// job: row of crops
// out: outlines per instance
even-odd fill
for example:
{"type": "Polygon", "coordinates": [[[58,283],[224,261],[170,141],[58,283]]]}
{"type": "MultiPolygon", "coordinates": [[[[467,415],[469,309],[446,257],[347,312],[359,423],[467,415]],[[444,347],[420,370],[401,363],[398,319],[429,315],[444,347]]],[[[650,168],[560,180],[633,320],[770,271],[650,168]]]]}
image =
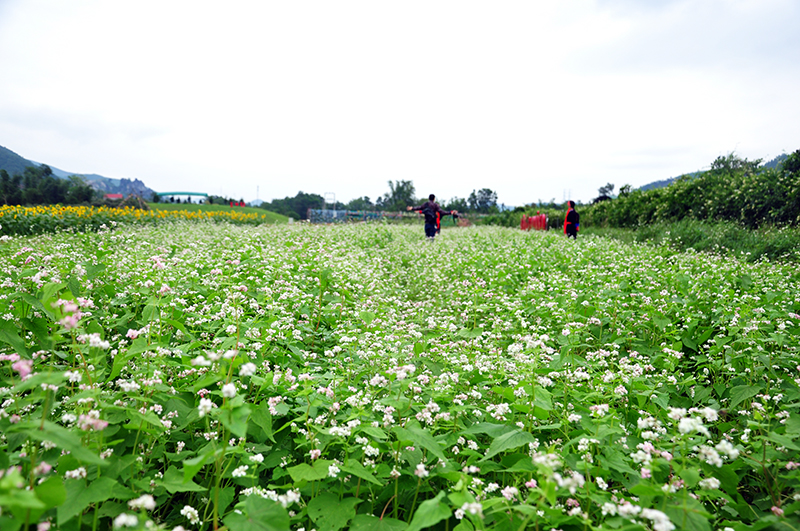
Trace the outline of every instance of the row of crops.
{"type": "Polygon", "coordinates": [[[25,236],[47,234],[66,231],[71,232],[89,232],[101,230],[121,224],[151,226],[173,221],[208,221],[225,222],[243,225],[256,225],[275,222],[275,214],[269,213],[262,214],[232,209],[171,209],[169,205],[158,209],[146,210],[128,207],[123,208],[64,205],[41,205],[33,207],[0,205],[0,236],[25,236]]]}
{"type": "Polygon", "coordinates": [[[630,529],[689,530],[797,529],[800,506],[800,355],[800,274],[795,268],[586,237],[570,242],[558,234],[489,227],[449,229],[428,243],[418,227],[373,225],[268,227],[182,221],[143,227],[109,225],[89,233],[5,238],[0,244],[3,271],[0,296],[0,530],[43,529],[418,530],[630,529]]]}

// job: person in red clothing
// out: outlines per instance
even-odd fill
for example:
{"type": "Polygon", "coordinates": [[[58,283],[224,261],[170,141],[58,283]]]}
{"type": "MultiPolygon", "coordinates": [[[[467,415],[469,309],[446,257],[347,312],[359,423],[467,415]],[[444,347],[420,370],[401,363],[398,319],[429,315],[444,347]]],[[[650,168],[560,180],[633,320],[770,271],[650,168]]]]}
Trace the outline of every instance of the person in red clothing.
{"type": "Polygon", "coordinates": [[[568,209],[564,223],[564,233],[568,238],[571,237],[576,239],[579,228],[579,214],[575,210],[575,203],[571,199],[568,203],[568,209]]]}
{"type": "Polygon", "coordinates": [[[407,211],[419,211],[423,213],[425,217],[425,234],[427,238],[433,240],[437,232],[438,221],[442,215],[458,215],[457,211],[444,211],[435,201],[435,194],[430,194],[427,202],[418,207],[407,206],[407,211]]]}
{"type": "MultiPolygon", "coordinates": [[[[441,226],[442,214],[441,212],[437,212],[436,217],[436,232],[437,236],[439,234],[441,230],[441,226]]],[[[455,220],[459,217],[457,212],[456,211],[452,211],[451,210],[454,223],[455,223],[455,220]]]]}

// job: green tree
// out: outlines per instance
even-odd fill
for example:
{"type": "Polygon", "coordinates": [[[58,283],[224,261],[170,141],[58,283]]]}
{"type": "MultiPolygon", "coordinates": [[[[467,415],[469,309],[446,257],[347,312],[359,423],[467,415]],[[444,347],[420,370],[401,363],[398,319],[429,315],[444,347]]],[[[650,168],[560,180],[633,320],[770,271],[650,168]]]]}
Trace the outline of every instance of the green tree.
{"type": "Polygon", "coordinates": [[[22,201],[21,184],[21,176],[19,175],[10,176],[5,170],[0,170],[0,201],[5,205],[20,205],[22,201]]]}
{"type": "Polygon", "coordinates": [[[364,210],[375,210],[375,205],[368,196],[364,196],[352,200],[343,207],[347,210],[361,211],[364,210]]]}
{"type": "Polygon", "coordinates": [[[321,209],[323,205],[323,197],[317,194],[307,194],[301,191],[294,197],[288,197],[281,199],[276,199],[268,203],[265,202],[261,204],[261,208],[297,219],[308,219],[308,209],[321,209]]]}
{"type": "Polygon", "coordinates": [[[467,200],[470,210],[482,213],[493,213],[498,211],[497,202],[497,193],[488,188],[484,188],[477,191],[473,190],[467,200]]]}
{"type": "Polygon", "coordinates": [[[450,199],[443,208],[446,210],[455,210],[459,212],[466,212],[469,210],[469,206],[467,200],[463,198],[453,197],[455,198],[450,199]]]}
{"type": "Polygon", "coordinates": [[[68,204],[77,204],[90,203],[95,195],[94,189],[87,183],[83,177],[73,175],[68,178],[68,187],[65,196],[65,202],[68,204]]]}
{"type": "Polygon", "coordinates": [[[403,180],[401,181],[388,181],[390,192],[384,195],[381,202],[382,209],[388,211],[404,211],[407,206],[412,206],[416,205],[415,188],[412,181],[403,180]]]}
{"type": "Polygon", "coordinates": [[[612,199],[611,194],[616,186],[611,183],[607,183],[606,185],[599,188],[598,191],[598,197],[593,200],[592,203],[597,203],[603,201],[607,201],[612,199]]]}

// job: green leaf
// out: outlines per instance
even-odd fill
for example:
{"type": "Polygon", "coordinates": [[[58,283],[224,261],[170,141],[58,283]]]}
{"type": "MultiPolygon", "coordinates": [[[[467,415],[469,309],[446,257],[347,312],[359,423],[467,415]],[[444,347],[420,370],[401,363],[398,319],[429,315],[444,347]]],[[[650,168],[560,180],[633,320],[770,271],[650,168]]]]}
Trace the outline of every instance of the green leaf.
{"type": "Polygon", "coordinates": [[[453,528],[453,531],[474,531],[474,526],[466,519],[462,519],[462,521],[457,525],[453,528]]]}
{"type": "Polygon", "coordinates": [[[366,325],[367,325],[371,324],[374,320],[376,316],[373,312],[365,311],[361,311],[359,315],[366,325]]]}
{"type": "Polygon", "coordinates": [[[47,321],[41,318],[28,319],[24,317],[21,321],[25,328],[33,333],[41,349],[52,350],[54,345],[53,338],[48,328],[47,321]]]}
{"type": "Polygon", "coordinates": [[[731,388],[729,409],[733,410],[734,407],[745,400],[752,397],[761,392],[761,388],[757,386],[744,385],[731,388]]]}
{"type": "Polygon", "coordinates": [[[187,492],[194,491],[198,492],[204,491],[208,490],[189,479],[188,482],[185,478],[185,473],[181,473],[175,466],[170,466],[164,474],[164,477],[158,483],[165,488],[171,494],[178,492],[187,492]]]}
{"type": "Polygon", "coordinates": [[[12,346],[17,354],[25,358],[28,358],[28,353],[23,339],[18,334],[15,326],[11,322],[2,320],[0,323],[0,341],[4,342],[12,346]]]}
{"type": "Polygon", "coordinates": [[[242,438],[246,436],[248,418],[250,414],[250,408],[248,404],[244,404],[231,410],[225,410],[219,415],[219,419],[225,427],[229,429],[233,435],[242,438]]]}
{"type": "Polygon", "coordinates": [[[198,456],[183,461],[184,477],[184,482],[189,482],[215,454],[213,447],[206,447],[209,449],[198,456]]]}
{"type": "Polygon", "coordinates": [[[68,287],[73,296],[77,298],[77,297],[81,296],[80,284],[79,280],[74,277],[75,276],[70,276],[68,280],[68,287]]]}
{"type": "Polygon", "coordinates": [[[294,482],[304,481],[313,481],[323,479],[328,476],[328,467],[334,462],[329,460],[318,460],[314,462],[313,467],[305,463],[303,463],[287,469],[294,482]]]}
{"type": "Polygon", "coordinates": [[[230,531],[290,531],[290,519],[287,511],[278,503],[256,495],[248,496],[244,503],[236,505],[244,510],[244,514],[231,512],[223,518],[223,522],[230,531]]]}
{"type": "Polygon", "coordinates": [[[45,481],[34,488],[34,491],[36,495],[48,508],[57,507],[63,504],[66,499],[66,491],[63,480],[60,476],[52,476],[45,481]]]}
{"type": "Polygon", "coordinates": [[[442,501],[446,493],[442,491],[434,498],[421,503],[419,507],[415,512],[411,521],[406,531],[418,531],[434,525],[443,520],[449,518],[452,514],[450,507],[442,501]]]}
{"type": "Polygon", "coordinates": [[[371,515],[359,514],[353,518],[350,526],[349,531],[404,531],[407,526],[406,522],[386,517],[380,518],[371,515]]]}
{"type": "Polygon", "coordinates": [[[794,440],[790,438],[783,435],[778,434],[774,432],[770,432],[767,437],[767,439],[779,445],[787,448],[796,451],[800,450],[800,446],[797,445],[794,440]]]}
{"type": "Polygon", "coordinates": [[[60,426],[49,421],[45,421],[41,424],[42,430],[38,422],[28,422],[15,425],[7,431],[12,432],[21,432],[40,442],[49,441],[55,444],[61,449],[69,451],[73,457],[87,464],[103,465],[107,464],[96,454],[84,447],[79,436],[72,432],[60,426]]]}
{"type": "Polygon", "coordinates": [[[184,324],[178,321],[169,319],[165,319],[164,322],[175,328],[179,330],[190,340],[194,340],[194,336],[185,328],[184,324]]]}
{"type": "Polygon", "coordinates": [[[27,379],[14,387],[14,393],[20,393],[27,390],[39,387],[43,384],[49,384],[60,385],[66,378],[63,372],[47,372],[43,373],[33,374],[27,379]]]}
{"type": "Polygon", "coordinates": [[[326,492],[312,498],[308,505],[308,514],[318,527],[320,531],[337,531],[346,526],[348,521],[356,515],[355,507],[362,501],[357,498],[350,497],[339,501],[338,496],[328,492],[326,492]]]}
{"type": "Polygon", "coordinates": [[[668,516],[677,529],[688,531],[711,531],[711,527],[708,520],[709,515],[700,503],[689,496],[685,491],[680,498],[682,498],[672,505],[666,507],[664,511],[668,516]]]}
{"type": "Polygon", "coordinates": [[[377,485],[382,486],[385,485],[376,479],[373,474],[368,471],[360,462],[354,460],[350,460],[345,465],[341,465],[340,467],[342,471],[377,485]]]}
{"type": "Polygon", "coordinates": [[[269,411],[269,405],[262,403],[254,408],[250,416],[249,421],[251,428],[250,432],[254,431],[253,427],[262,431],[264,435],[261,442],[266,438],[270,439],[273,443],[275,442],[272,424],[272,416],[269,411]]]}
{"type": "Polygon", "coordinates": [[[553,411],[552,401],[552,397],[551,393],[544,388],[540,386],[535,386],[533,394],[534,399],[533,401],[534,405],[546,411],[553,411]]]}
{"type": "Polygon", "coordinates": [[[692,488],[696,486],[700,480],[700,474],[698,470],[694,468],[684,468],[679,475],[686,483],[688,487],[692,488]]]}
{"type": "Polygon", "coordinates": [[[396,427],[392,430],[396,433],[398,440],[412,441],[416,445],[426,449],[436,457],[445,462],[448,461],[443,452],[438,442],[434,440],[430,433],[425,430],[416,421],[412,421],[406,424],[406,428],[396,427]]]}
{"type": "Polygon", "coordinates": [[[130,359],[133,358],[134,354],[127,352],[123,353],[118,353],[114,358],[111,372],[107,380],[110,382],[116,378],[120,374],[122,369],[127,366],[130,359]]]}
{"type": "Polygon", "coordinates": [[[65,485],[66,489],[66,500],[64,504],[59,506],[57,510],[57,517],[59,527],[85,510],[90,504],[105,501],[111,498],[125,500],[136,497],[132,492],[112,479],[104,477],[100,478],[89,483],[88,488],[82,480],[68,480],[65,485]]]}
{"type": "Polygon", "coordinates": [[[483,461],[487,460],[496,455],[507,450],[513,449],[529,443],[533,443],[535,439],[529,432],[525,432],[518,429],[500,436],[493,441],[486,456],[481,460],[483,461]]]}
{"type": "Polygon", "coordinates": [[[480,434],[488,434],[491,438],[495,438],[514,430],[514,428],[504,424],[496,424],[484,422],[476,424],[460,433],[463,435],[480,434]]]}

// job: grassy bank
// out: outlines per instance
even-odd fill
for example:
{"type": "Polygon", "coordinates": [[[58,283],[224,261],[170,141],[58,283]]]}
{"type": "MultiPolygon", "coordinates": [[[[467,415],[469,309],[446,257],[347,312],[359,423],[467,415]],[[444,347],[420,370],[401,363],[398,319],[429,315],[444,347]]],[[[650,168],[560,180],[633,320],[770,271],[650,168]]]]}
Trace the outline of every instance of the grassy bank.
{"type": "Polygon", "coordinates": [[[593,234],[612,238],[626,242],[647,242],[659,245],[668,245],[681,251],[689,249],[738,257],[750,261],[763,259],[800,262],[800,228],[788,227],[764,227],[754,230],[745,228],[731,222],[709,222],[693,220],[683,220],[675,222],[654,224],[640,227],[636,229],[622,228],[582,227],[581,235],[593,234]]]}

